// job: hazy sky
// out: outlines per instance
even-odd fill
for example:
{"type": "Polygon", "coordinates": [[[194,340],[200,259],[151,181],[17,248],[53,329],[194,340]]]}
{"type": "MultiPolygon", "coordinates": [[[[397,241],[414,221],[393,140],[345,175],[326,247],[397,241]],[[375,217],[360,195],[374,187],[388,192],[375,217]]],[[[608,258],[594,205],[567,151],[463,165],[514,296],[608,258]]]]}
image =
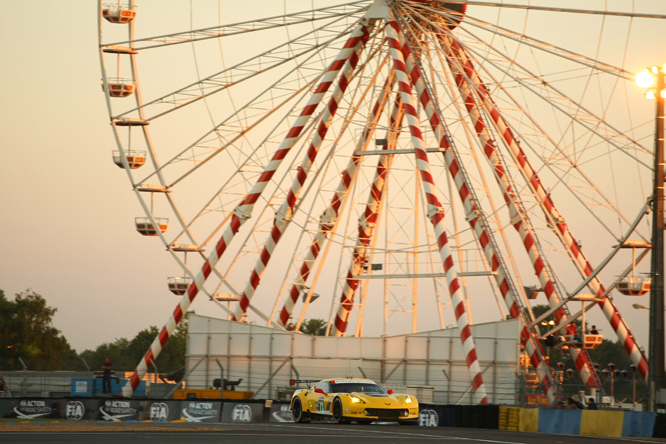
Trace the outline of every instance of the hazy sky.
{"type": "MultiPolygon", "coordinates": [[[[143,215],[125,174],[111,162],[111,152],[115,147],[100,82],[100,68],[97,45],[96,1],[2,1],[0,24],[1,83],[0,136],[2,159],[0,166],[0,240],[0,288],[10,297],[29,288],[45,297],[49,305],[56,307],[55,326],[63,332],[73,347],[79,351],[122,337],[133,337],[138,331],[151,325],[162,326],[178,300],[166,290],[165,279],[178,269],[157,239],[148,239],[136,234],[133,217],[143,215]]],[[[625,310],[634,301],[622,301],[626,316],[642,344],[647,346],[647,311],[625,310]]],[[[646,49],[644,65],[666,61],[666,51],[646,49]]],[[[662,0],[636,0],[637,4],[664,13],[662,0]]],[[[637,111],[637,121],[649,119],[652,111],[651,105],[637,111]]],[[[252,14],[246,2],[241,2],[240,12],[252,14]]],[[[563,2],[567,6],[580,6],[586,2],[563,2]]],[[[664,44],[663,33],[657,43],[664,44]]],[[[196,306],[198,313],[208,314],[196,306]]]]}

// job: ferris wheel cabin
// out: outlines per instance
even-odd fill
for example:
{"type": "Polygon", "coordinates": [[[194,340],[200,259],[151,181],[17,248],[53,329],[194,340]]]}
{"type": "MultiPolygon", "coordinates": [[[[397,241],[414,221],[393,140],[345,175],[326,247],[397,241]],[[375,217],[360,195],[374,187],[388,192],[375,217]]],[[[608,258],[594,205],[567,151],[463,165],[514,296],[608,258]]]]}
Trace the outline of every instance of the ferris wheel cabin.
{"type": "Polygon", "coordinates": [[[634,276],[632,277],[618,277],[616,281],[616,285],[617,289],[621,294],[629,296],[641,296],[649,292],[651,288],[651,279],[648,277],[638,277],[634,276]]]}
{"type": "MultiPolygon", "coordinates": [[[[131,150],[124,153],[124,157],[130,169],[135,169],[139,168],[145,164],[146,158],[146,151],[133,151],[131,150]]],[[[125,165],[123,161],[123,157],[117,149],[112,152],[113,162],[120,168],[125,168],[125,165]]]]}
{"type": "Polygon", "coordinates": [[[620,248],[631,248],[633,257],[632,264],[632,276],[616,276],[616,288],[621,294],[629,296],[641,296],[649,292],[651,288],[651,277],[645,277],[637,276],[636,271],[636,248],[651,248],[651,244],[645,241],[633,240],[627,240],[620,245],[620,248]]]}
{"type": "Polygon", "coordinates": [[[136,15],[136,10],[128,5],[123,5],[119,4],[104,4],[102,12],[103,18],[112,23],[117,23],[124,24],[129,23],[135,19],[136,15]]]}
{"type": "Polygon", "coordinates": [[[186,293],[188,288],[192,281],[192,279],[188,277],[170,277],[167,279],[169,291],[176,295],[182,295],[186,293]]]}
{"type": "Polygon", "coordinates": [[[136,217],[135,222],[136,230],[141,234],[145,236],[157,236],[158,232],[165,233],[168,228],[169,218],[164,218],[158,217],[154,218],[157,228],[153,225],[150,219],[146,217],[136,217]]]}
{"type": "MultiPolygon", "coordinates": [[[[132,79],[116,78],[108,78],[108,93],[110,97],[117,97],[117,98],[130,96],[134,92],[135,88],[135,83],[132,79]]],[[[102,79],[102,89],[105,90],[104,82],[102,79]]]]}

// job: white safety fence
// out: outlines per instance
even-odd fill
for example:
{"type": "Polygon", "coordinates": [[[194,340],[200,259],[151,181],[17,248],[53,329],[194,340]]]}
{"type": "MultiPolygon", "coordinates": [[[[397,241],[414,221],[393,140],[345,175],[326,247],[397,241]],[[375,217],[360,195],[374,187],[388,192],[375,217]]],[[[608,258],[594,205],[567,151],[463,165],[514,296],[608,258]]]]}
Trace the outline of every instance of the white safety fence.
{"type": "MultiPolygon", "coordinates": [[[[186,388],[191,389],[213,388],[213,379],[242,380],[235,390],[254,391],[256,399],[289,399],[293,388],[288,385],[290,379],[320,379],[349,376],[373,379],[388,389],[408,392],[438,404],[476,404],[462,346],[457,328],[380,338],[332,337],[312,336],[254,325],[194,315],[189,318],[186,358],[186,388]]],[[[519,320],[508,320],[499,322],[473,325],[472,330],[489,400],[493,404],[516,405],[519,389],[519,382],[516,376],[519,368],[519,320]]]]}

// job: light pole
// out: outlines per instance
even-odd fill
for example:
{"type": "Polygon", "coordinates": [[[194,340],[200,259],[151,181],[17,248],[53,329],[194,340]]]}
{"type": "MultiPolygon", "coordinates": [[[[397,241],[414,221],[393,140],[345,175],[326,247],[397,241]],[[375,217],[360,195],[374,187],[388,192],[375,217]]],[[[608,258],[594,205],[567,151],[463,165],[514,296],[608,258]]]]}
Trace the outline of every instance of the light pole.
{"type": "Polygon", "coordinates": [[[558,370],[557,374],[558,386],[558,398],[557,400],[558,402],[562,399],[563,395],[563,380],[564,370],[565,364],[561,361],[557,363],[558,370]]]}
{"type": "Polygon", "coordinates": [[[634,364],[630,364],[630,368],[632,372],[632,385],[633,389],[632,394],[632,401],[635,407],[636,401],[636,380],[635,376],[637,368],[634,364]]]}
{"type": "Polygon", "coordinates": [[[653,188],[652,203],[653,216],[652,227],[651,280],[648,364],[648,411],[654,411],[655,395],[659,389],[664,388],[664,94],[665,78],[664,67],[653,66],[642,71],[636,76],[636,83],[641,87],[647,89],[646,98],[656,100],[656,119],[653,188]],[[649,89],[656,85],[656,89],[649,89]]]}
{"type": "Polygon", "coordinates": [[[615,364],[611,362],[611,363],[608,364],[608,368],[610,372],[611,384],[611,398],[614,406],[615,401],[614,392],[614,382],[616,374],[615,373],[616,368],[615,364]]]}

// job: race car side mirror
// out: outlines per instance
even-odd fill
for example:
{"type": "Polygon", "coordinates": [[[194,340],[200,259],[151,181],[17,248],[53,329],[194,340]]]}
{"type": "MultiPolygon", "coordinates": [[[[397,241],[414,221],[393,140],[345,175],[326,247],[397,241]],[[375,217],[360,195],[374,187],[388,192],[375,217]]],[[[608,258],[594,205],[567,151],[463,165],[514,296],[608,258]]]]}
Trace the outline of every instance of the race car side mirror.
{"type": "Polygon", "coordinates": [[[324,395],[327,394],[323,391],[324,390],[320,388],[316,388],[314,391],[315,393],[324,394],[324,395]]]}
{"type": "Polygon", "coordinates": [[[388,390],[388,394],[391,395],[395,392],[392,390],[388,390]]]}

